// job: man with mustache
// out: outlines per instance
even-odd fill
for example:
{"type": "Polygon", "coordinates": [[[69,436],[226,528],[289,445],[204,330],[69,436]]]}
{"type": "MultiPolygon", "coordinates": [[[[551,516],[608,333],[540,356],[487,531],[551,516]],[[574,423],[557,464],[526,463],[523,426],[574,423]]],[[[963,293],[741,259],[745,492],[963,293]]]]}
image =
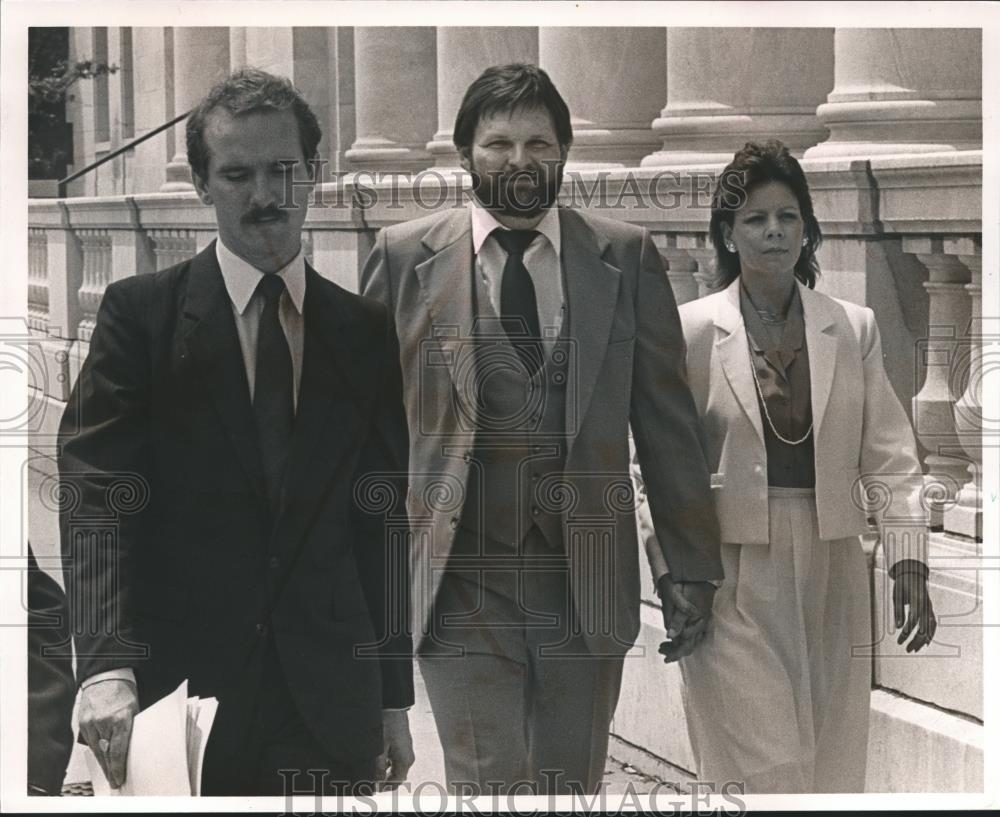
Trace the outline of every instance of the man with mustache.
{"type": "Polygon", "coordinates": [[[61,480],[77,504],[61,514],[66,583],[81,609],[74,627],[78,676],[82,681],[79,730],[114,788],[124,784],[133,715],[187,681],[189,695],[218,697],[219,707],[206,750],[201,791],[212,796],[351,791],[380,779],[403,780],[414,758],[405,709],[413,703],[411,640],[404,614],[408,555],[392,542],[386,514],[406,521],[403,507],[378,508],[361,502],[363,481],[372,477],[397,484],[400,507],[405,490],[407,443],[397,351],[389,317],[381,305],[342,290],[313,270],[303,256],[301,237],[321,131],[313,112],[287,79],[245,68],[214,87],[187,119],[188,156],[199,199],[215,208],[219,237],[197,256],[169,269],[112,283],[104,295],[90,348],[62,423],[61,480]],[[133,486],[140,506],[124,517],[114,544],[73,534],[80,521],[108,515],[109,485],[117,479],[133,486]]]}
{"type": "Polygon", "coordinates": [[[675,302],[651,237],[639,227],[555,206],[572,137],[569,110],[544,70],[516,63],[487,69],[467,90],[456,119],[453,139],[474,186],[469,206],[383,229],[362,272],[362,290],[390,307],[400,345],[410,440],[409,514],[415,531],[412,566],[417,652],[444,752],[448,783],[457,792],[567,793],[596,791],[604,772],[609,726],[618,699],[624,660],[639,631],[639,568],[634,505],[629,478],[629,423],[641,459],[658,542],[671,573],[662,584],[672,659],[689,653],[706,629],[716,580],[722,579],[718,534],[693,401],[685,382],[683,341],[675,302]]]}

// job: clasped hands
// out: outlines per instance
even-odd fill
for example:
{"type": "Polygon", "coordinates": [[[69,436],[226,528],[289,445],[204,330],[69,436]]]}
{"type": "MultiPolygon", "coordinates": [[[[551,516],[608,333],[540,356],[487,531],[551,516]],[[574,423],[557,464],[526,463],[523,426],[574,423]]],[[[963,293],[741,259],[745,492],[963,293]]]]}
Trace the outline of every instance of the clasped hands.
{"type": "Polygon", "coordinates": [[[659,647],[659,653],[664,656],[664,663],[670,663],[691,654],[704,638],[708,630],[716,588],[712,583],[705,581],[674,582],[666,573],[657,580],[657,591],[661,601],[663,620],[667,638],[659,647]]]}

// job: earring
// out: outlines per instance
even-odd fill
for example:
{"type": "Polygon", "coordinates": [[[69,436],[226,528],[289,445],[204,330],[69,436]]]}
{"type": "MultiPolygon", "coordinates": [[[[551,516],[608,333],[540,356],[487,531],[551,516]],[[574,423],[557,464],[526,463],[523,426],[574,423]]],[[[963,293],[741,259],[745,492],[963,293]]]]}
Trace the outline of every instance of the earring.
{"type": "Polygon", "coordinates": [[[808,246],[808,237],[803,237],[802,242],[802,247],[804,248],[808,246]]]}
{"type": "Polygon", "coordinates": [[[725,245],[727,250],[732,253],[736,254],[737,252],[735,244],[728,241],[725,245]]]}

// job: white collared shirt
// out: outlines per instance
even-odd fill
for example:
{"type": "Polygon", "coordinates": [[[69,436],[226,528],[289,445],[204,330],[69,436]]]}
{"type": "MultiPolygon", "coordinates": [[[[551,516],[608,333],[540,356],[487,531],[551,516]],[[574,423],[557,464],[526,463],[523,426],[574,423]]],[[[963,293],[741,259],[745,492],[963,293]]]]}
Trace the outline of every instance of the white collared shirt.
{"type": "MultiPolygon", "coordinates": [[[[265,297],[255,291],[263,273],[228,249],[219,237],[216,243],[216,255],[231,304],[248,381],[251,402],[254,396],[257,345],[261,315],[265,304],[265,297]]],[[[297,410],[304,346],[304,322],[303,309],[306,285],[304,256],[301,251],[283,268],[275,273],[283,279],[286,286],[279,303],[279,320],[288,343],[292,359],[293,381],[293,405],[297,410]]]]}
{"type": "MultiPolygon", "coordinates": [[[[534,285],[544,349],[548,355],[561,331],[565,313],[565,303],[561,267],[561,237],[558,207],[553,206],[547,209],[542,219],[534,230],[540,233],[525,252],[523,261],[534,285]]],[[[484,207],[472,196],[469,203],[476,274],[486,286],[494,312],[499,316],[501,312],[501,285],[507,253],[491,234],[496,229],[508,229],[499,223],[490,211],[484,207]]]]}

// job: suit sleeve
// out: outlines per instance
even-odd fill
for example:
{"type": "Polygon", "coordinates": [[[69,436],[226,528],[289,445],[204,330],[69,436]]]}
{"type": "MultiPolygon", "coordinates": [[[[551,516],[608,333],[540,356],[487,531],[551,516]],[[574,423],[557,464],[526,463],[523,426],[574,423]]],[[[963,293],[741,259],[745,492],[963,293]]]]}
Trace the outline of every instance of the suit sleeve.
{"type": "Polygon", "coordinates": [[[391,321],[394,307],[390,283],[390,275],[388,245],[385,230],[381,230],[378,235],[374,246],[367,259],[361,272],[360,281],[361,294],[379,301],[385,305],[389,313],[391,321]]]}
{"type": "Polygon", "coordinates": [[[641,482],[655,538],[645,537],[654,579],[663,573],[664,562],[676,581],[722,580],[719,531],[710,486],[709,471],[705,460],[701,427],[686,377],[685,345],[676,303],[658,253],[648,232],[644,232],[635,298],[636,320],[635,354],[630,418],[636,456],[641,472],[641,482]],[[658,544],[659,552],[649,554],[658,544]]]}
{"type": "Polygon", "coordinates": [[[140,288],[135,278],[108,286],[99,309],[88,356],[83,365],[60,424],[61,451],[59,457],[61,503],[60,524],[64,578],[70,602],[70,625],[76,650],[78,681],[82,681],[100,672],[134,665],[141,650],[130,641],[131,621],[127,575],[128,555],[140,533],[142,509],[149,497],[147,474],[150,390],[148,357],[141,313],[134,302],[140,288]]]}
{"type": "Polygon", "coordinates": [[[73,748],[71,721],[76,693],[76,687],[68,645],[69,634],[67,601],[64,593],[55,580],[39,568],[29,543],[28,602],[28,786],[50,795],[59,795],[73,748]]]}
{"type": "Polygon", "coordinates": [[[860,463],[862,481],[868,496],[881,511],[876,513],[887,565],[890,569],[899,562],[907,559],[926,563],[928,541],[927,514],[921,502],[924,483],[912,427],[885,372],[880,334],[872,309],[865,308],[865,321],[861,347],[865,383],[862,440],[860,463]]]}

